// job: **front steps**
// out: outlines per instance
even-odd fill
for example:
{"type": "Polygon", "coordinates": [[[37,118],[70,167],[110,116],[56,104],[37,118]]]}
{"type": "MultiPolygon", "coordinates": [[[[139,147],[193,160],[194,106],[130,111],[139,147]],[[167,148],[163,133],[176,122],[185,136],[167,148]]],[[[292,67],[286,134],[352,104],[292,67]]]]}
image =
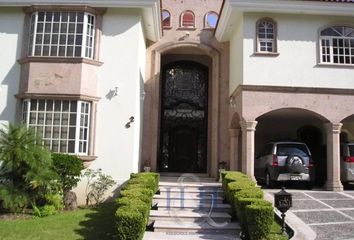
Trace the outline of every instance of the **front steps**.
{"type": "Polygon", "coordinates": [[[180,183],[181,178],[171,173],[170,175],[161,177],[159,193],[154,196],[153,204],[156,210],[150,210],[150,220],[153,224],[154,232],[145,232],[144,240],[177,240],[186,239],[195,240],[199,239],[222,240],[239,240],[240,227],[238,223],[231,221],[231,205],[223,203],[223,193],[220,183],[215,182],[215,179],[210,178],[205,175],[200,174],[195,177],[190,177],[186,178],[180,183]]]}

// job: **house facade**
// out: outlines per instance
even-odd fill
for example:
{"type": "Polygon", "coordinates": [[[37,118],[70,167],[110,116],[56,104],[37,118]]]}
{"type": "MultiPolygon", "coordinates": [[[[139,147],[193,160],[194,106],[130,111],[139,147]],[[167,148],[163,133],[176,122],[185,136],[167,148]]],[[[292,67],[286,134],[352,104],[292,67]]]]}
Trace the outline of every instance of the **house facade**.
{"type": "Polygon", "coordinates": [[[221,163],[226,163],[231,170],[241,170],[253,178],[255,157],[269,141],[282,138],[302,140],[308,144],[316,162],[317,176],[329,190],[342,190],[340,179],[340,142],[354,140],[354,84],[354,1],[234,0],[162,0],[123,1],[117,0],[97,1],[91,0],[71,1],[12,1],[0,0],[0,122],[5,123],[22,121],[37,131],[52,151],[79,155],[88,167],[102,169],[120,184],[126,180],[131,172],[139,172],[147,165],[157,172],[205,173],[216,178],[221,163]]]}

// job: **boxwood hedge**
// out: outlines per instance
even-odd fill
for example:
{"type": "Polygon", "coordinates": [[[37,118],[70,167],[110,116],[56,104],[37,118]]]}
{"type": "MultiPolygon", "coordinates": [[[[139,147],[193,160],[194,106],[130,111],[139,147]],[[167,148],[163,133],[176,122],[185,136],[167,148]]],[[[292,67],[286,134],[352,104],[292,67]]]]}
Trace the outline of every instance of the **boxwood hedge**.
{"type": "Polygon", "coordinates": [[[142,240],[147,225],[153,197],[158,189],[159,181],[159,174],[153,173],[139,173],[137,174],[132,174],[130,179],[122,189],[119,197],[116,201],[118,208],[115,215],[116,217],[117,237],[121,240],[142,240]]]}
{"type": "Polygon", "coordinates": [[[226,200],[232,204],[233,208],[233,215],[237,217],[241,225],[242,232],[246,239],[257,240],[267,239],[274,220],[273,208],[271,203],[263,200],[264,194],[260,188],[256,186],[256,183],[249,178],[244,173],[227,171],[227,172],[222,173],[222,182],[226,200]]]}

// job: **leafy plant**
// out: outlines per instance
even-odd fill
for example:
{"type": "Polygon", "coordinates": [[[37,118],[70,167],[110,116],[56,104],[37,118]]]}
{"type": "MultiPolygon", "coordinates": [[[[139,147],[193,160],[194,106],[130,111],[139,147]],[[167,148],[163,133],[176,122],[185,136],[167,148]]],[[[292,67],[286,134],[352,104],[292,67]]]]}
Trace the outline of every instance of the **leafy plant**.
{"type": "Polygon", "coordinates": [[[96,206],[99,204],[103,201],[104,193],[111,187],[115,184],[115,182],[112,178],[112,177],[103,173],[102,174],[102,169],[92,170],[93,169],[88,169],[84,172],[83,176],[86,177],[87,181],[86,190],[85,192],[86,196],[86,205],[90,205],[94,204],[96,206]]]}
{"type": "Polygon", "coordinates": [[[84,168],[84,166],[82,162],[77,156],[73,155],[54,153],[53,152],[52,157],[55,171],[56,171],[59,176],[60,182],[61,182],[64,195],[69,191],[76,186],[80,179],[81,173],[81,172],[84,168]]]}
{"type": "Polygon", "coordinates": [[[36,136],[35,132],[31,129],[26,128],[26,126],[9,124],[8,126],[4,124],[0,131],[0,160],[2,161],[0,167],[0,180],[1,184],[0,193],[0,200],[2,198],[4,207],[15,212],[23,211],[25,207],[30,204],[35,205],[36,201],[44,196],[53,179],[57,178],[56,174],[53,170],[51,155],[50,151],[45,148],[42,143],[42,140],[36,136]]]}

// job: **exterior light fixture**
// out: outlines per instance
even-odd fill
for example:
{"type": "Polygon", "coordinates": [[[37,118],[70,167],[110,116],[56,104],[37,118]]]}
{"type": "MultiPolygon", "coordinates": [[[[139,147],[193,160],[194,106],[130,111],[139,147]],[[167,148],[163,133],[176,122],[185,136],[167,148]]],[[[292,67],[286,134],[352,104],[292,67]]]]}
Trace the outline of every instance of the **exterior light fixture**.
{"type": "Polygon", "coordinates": [[[282,233],[287,236],[286,230],[285,217],[286,216],[285,214],[292,206],[292,194],[286,192],[284,187],[281,188],[283,189],[279,192],[274,194],[274,203],[276,208],[281,212],[282,222],[282,233]]]}
{"type": "Polygon", "coordinates": [[[115,87],[114,91],[113,89],[114,93],[114,96],[117,96],[118,94],[119,87],[115,87]]]}
{"type": "Polygon", "coordinates": [[[131,127],[131,123],[135,122],[134,121],[134,117],[132,115],[129,119],[129,121],[130,122],[126,123],[125,128],[130,128],[131,127]]]}

